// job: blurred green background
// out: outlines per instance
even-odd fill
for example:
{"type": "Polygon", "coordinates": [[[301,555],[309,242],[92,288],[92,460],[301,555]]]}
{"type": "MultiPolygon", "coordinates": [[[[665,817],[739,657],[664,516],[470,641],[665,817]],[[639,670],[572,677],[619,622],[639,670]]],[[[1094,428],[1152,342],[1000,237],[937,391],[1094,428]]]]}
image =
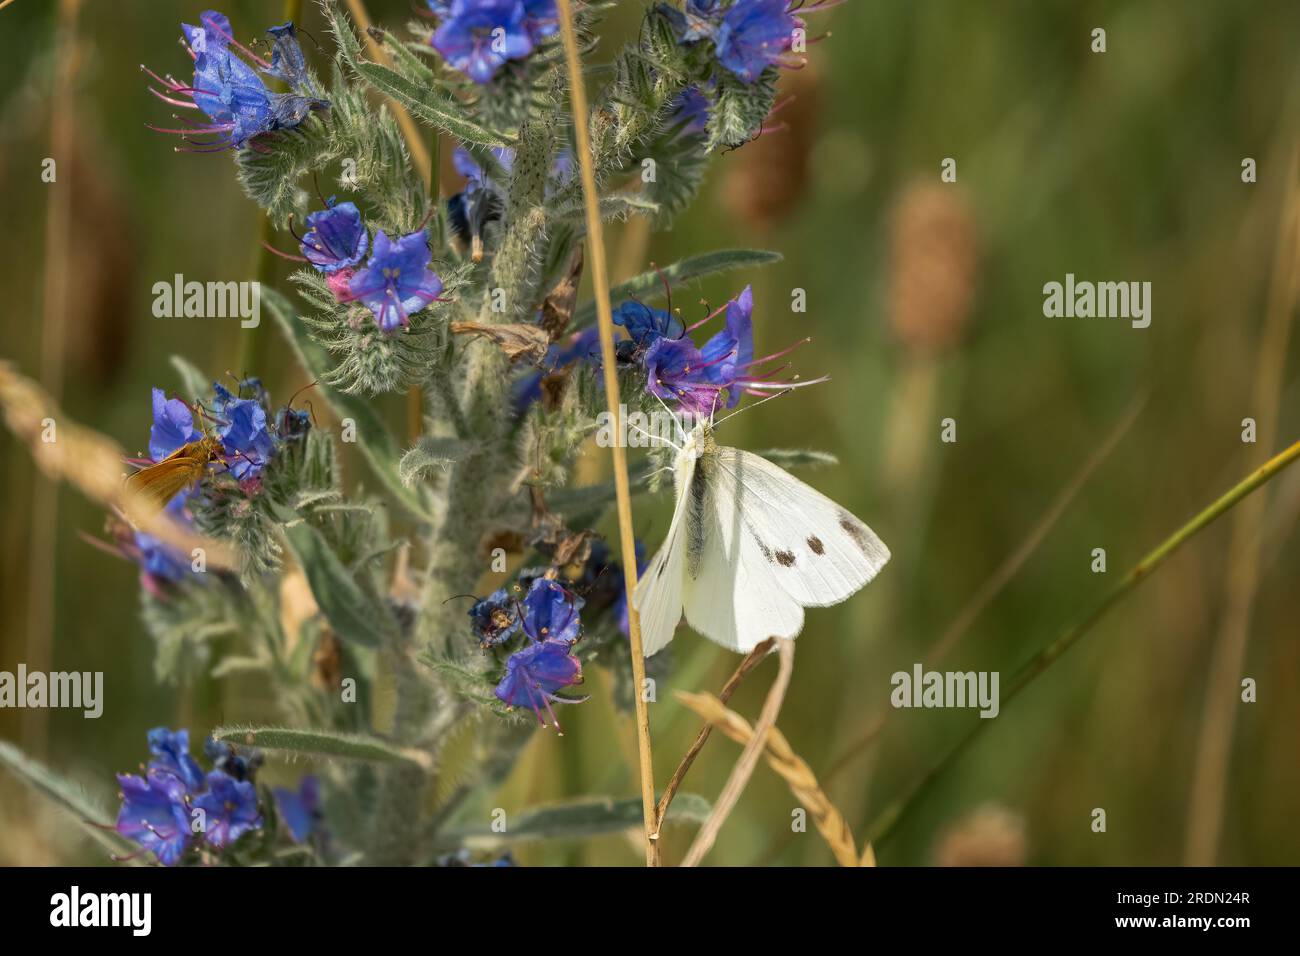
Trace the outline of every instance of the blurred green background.
{"type": "MultiPolygon", "coordinates": [[[[782,85],[796,98],[775,117],[786,126],[716,160],[698,204],[669,231],[651,236],[623,226],[609,236],[615,278],[717,247],[771,247],[785,260],[762,274],[731,275],[674,296],[689,315],[754,283],[759,354],[813,336],[793,357],[799,374],[832,378],[728,423],[723,440],[746,448],[809,447],[834,453],[841,464],[802,476],[870,523],[895,553],[879,580],[842,606],[809,612],[780,726],[862,840],[868,822],[976,719],[973,712],[890,710],[890,675],[925,660],[1145,394],[1141,413],[1017,571],[956,640],[942,667],[1012,672],[1165,536],[1248,471],[1267,449],[1241,442],[1242,418],[1276,419],[1278,447],[1300,436],[1296,361],[1260,349],[1271,283],[1295,283],[1296,256],[1278,257],[1300,110],[1300,7],[1287,0],[1143,0],[1111,3],[854,0],[810,19],[810,34],[833,32],[782,85]],[[1152,282],[1153,324],[1140,331],[1119,320],[1044,318],[1041,287],[1070,273],[1081,279],[1152,282]],[[1282,361],[1281,393],[1260,404],[1261,363],[1282,361]],[[876,744],[840,760],[888,712],[876,744]],[[940,183],[943,158],[957,160],[957,183],[940,183]],[[1244,157],[1258,161],[1258,183],[1241,182],[1244,157]],[[956,420],[957,442],[940,442],[942,418],[956,420]],[[1107,574],[1092,573],[1093,548],[1106,549],[1107,574]],[[1090,51],[1095,27],[1106,29],[1107,52],[1090,51]],[[806,291],[807,312],[792,311],[794,289],[806,291]]],[[[1223,790],[1222,815],[1190,810],[1216,647],[1229,614],[1231,517],[1199,536],[998,717],[877,850],[882,863],[1178,864],[1222,820],[1210,859],[1238,865],[1299,861],[1300,606],[1299,470],[1270,484],[1243,668],[1219,677],[1232,692],[1243,676],[1258,681],[1258,703],[1233,705],[1229,759],[1209,762],[1209,787],[1223,790]],[[1096,807],[1107,810],[1106,833],[1091,830],[1096,807]]],[[[239,370],[237,323],[152,317],[150,286],[179,272],[199,280],[253,277],[259,214],[237,187],[228,156],[174,154],[172,139],[144,128],[170,119],[137,69],[184,70],[177,25],[202,7],[170,0],[83,3],[78,20],[72,154],[57,156],[57,187],[41,182],[41,162],[50,152],[57,2],[18,0],[0,13],[0,283],[5,299],[0,355],[33,377],[41,370],[43,280],[67,292],[63,401],[67,413],[134,450],[147,444],[150,386],[177,387],[167,357],[179,352],[211,373],[259,373],[278,395],[305,382],[268,329],[265,367],[239,370]],[[72,237],[51,262],[42,253],[51,190],[72,186],[72,237]]],[[[106,671],[107,711],[98,722],[52,711],[45,729],[0,710],[0,738],[26,742],[52,764],[108,791],[112,773],[136,767],[151,725],[188,725],[196,738],[215,724],[272,712],[255,687],[163,688],[152,681],[153,645],[138,622],[136,571],[82,541],[103,528],[102,510],[63,488],[55,526],[32,527],[35,472],[27,451],[0,431],[0,669],[11,671],[51,635],[55,669],[106,671]],[[33,601],[53,606],[52,629],[32,631],[33,601]],[[34,539],[54,543],[53,573],[32,556],[34,539]]],[[[608,677],[590,673],[591,703],[566,710],[566,736],[538,734],[505,790],[485,804],[512,807],[586,793],[635,794],[630,725],[607,704],[608,677]]],[[[790,833],[794,797],[761,765],[709,858],[712,863],[829,864],[831,856],[815,831],[790,833]]],[[[675,673],[650,710],[661,786],[698,727],[669,691],[718,689],[738,660],[683,628],[675,640],[675,673]]],[[[0,863],[70,863],[103,858],[11,780],[0,777],[0,863]]],[[[523,863],[637,863],[636,841],[613,837],[583,844],[529,844],[523,863]]],[[[715,737],[684,788],[715,797],[740,749],[715,737]]],[[[281,20],[281,0],[223,5],[244,37],[281,20]]],[[[776,668],[770,661],[747,678],[731,705],[753,719],[776,668]]],[[[598,56],[607,58],[640,19],[641,3],[625,2],[609,22],[598,56]]],[[[670,502],[639,502],[635,521],[657,545],[670,502]]],[[[409,0],[370,0],[372,18],[399,29],[412,15],[409,0]]],[[[309,2],[301,26],[328,46],[319,11],[309,2]]],[[[668,833],[667,859],[680,857],[690,833],[668,833]]],[[[402,400],[383,403],[401,428],[402,400]]],[[[369,480],[353,461],[349,481],[369,480]]]]}

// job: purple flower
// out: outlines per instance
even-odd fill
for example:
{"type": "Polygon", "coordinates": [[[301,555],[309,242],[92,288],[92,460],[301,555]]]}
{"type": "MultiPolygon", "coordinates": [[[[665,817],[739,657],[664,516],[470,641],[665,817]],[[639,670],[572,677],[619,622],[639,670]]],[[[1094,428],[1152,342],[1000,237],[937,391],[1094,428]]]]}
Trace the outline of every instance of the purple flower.
{"type": "Polygon", "coordinates": [[[186,403],[179,399],[167,399],[162,389],[152,388],[153,423],[151,427],[149,449],[151,458],[156,462],[165,458],[187,443],[199,439],[202,435],[194,425],[192,411],[186,403]]]}
{"type": "Polygon", "coordinates": [[[687,337],[676,339],[663,337],[656,340],[645,353],[643,361],[647,372],[647,391],[665,401],[676,401],[682,410],[698,417],[710,417],[719,406],[719,387],[711,381],[704,356],[687,337]]]}
{"type": "Polygon", "coordinates": [[[710,417],[719,409],[736,405],[742,393],[756,394],[816,384],[825,381],[825,377],[804,381],[781,381],[772,379],[781,369],[757,375],[754,369],[786,354],[808,339],[758,359],[753,358],[752,288],[748,286],[724,307],[693,326],[687,332],[726,311],[725,327],[706,342],[702,349],[697,349],[685,335],[679,338],[660,338],[640,357],[647,374],[647,390],[665,401],[677,401],[681,410],[698,417],[710,417]]]}
{"type": "Polygon", "coordinates": [[[297,87],[307,83],[301,56],[291,23],[269,30],[274,38],[271,64],[234,40],[229,19],[213,10],[202,14],[199,27],[182,24],[183,37],[194,62],[193,84],[189,87],[170,77],[164,78],[145,70],[163,89],[150,88],[154,95],[173,106],[199,110],[211,121],[205,125],[183,120],[183,127],[157,130],[180,135],[188,142],[187,151],[209,152],[241,147],[268,131],[297,128],[314,110],[328,109],[328,101],[295,93],[272,93],[254,70],[234,53],[236,49],[270,75],[292,80],[297,87]]]}
{"type": "Polygon", "coordinates": [[[191,837],[189,810],[185,802],[186,791],[183,783],[175,776],[150,772],[145,777],[123,774],[117,776],[121,789],[122,803],[115,826],[118,833],[152,852],[163,865],[172,866],[178,862],[190,843],[191,837]]]}
{"type": "Polygon", "coordinates": [[[303,777],[297,791],[279,787],[273,788],[273,793],[280,816],[287,827],[294,841],[300,843],[307,839],[315,828],[319,817],[319,785],[316,776],[308,775],[303,777]]]}
{"type": "Polygon", "coordinates": [[[177,778],[190,793],[202,789],[204,782],[203,772],[195,760],[190,756],[188,732],[184,729],[173,732],[163,726],[149,730],[147,737],[148,746],[154,758],[148,765],[149,773],[177,778]]]}
{"type": "Polygon", "coordinates": [[[585,602],[583,598],[573,594],[556,581],[545,577],[534,580],[523,603],[524,614],[522,624],[525,633],[536,641],[553,640],[572,643],[579,638],[581,627],[579,612],[585,602]]]}
{"type": "Polygon", "coordinates": [[[523,0],[453,0],[439,28],[432,37],[431,44],[452,67],[467,75],[476,83],[486,84],[507,61],[525,58],[533,52],[535,44],[534,34],[530,29],[531,18],[523,0]]]}
{"type": "Polygon", "coordinates": [[[801,22],[789,13],[789,0],[737,0],[726,11],[714,35],[716,54],[719,62],[728,70],[747,83],[752,83],[769,67],[778,62],[791,48],[794,30],[801,26],[801,22]]]}
{"type": "Polygon", "coordinates": [[[219,413],[225,422],[217,431],[226,454],[225,460],[230,474],[241,482],[258,477],[275,453],[275,442],[268,429],[267,416],[261,403],[253,399],[232,398],[219,408],[219,413]]]}
{"type": "MultiPolygon", "coordinates": [[[[152,594],[157,597],[163,597],[162,581],[177,582],[192,572],[192,566],[184,554],[152,535],[132,529],[123,522],[117,536],[116,545],[118,552],[141,567],[141,584],[152,594]]],[[[192,527],[193,522],[186,508],[190,492],[183,491],[173,496],[164,509],[170,519],[185,527],[192,527]]]]}
{"type": "Polygon", "coordinates": [[[193,799],[193,806],[203,811],[205,815],[204,830],[207,842],[211,845],[219,848],[231,845],[246,833],[262,826],[262,820],[258,811],[256,787],[250,782],[237,780],[220,771],[213,771],[206,776],[207,792],[193,799]]]}
{"type": "Polygon", "coordinates": [[[556,696],[556,692],[564,687],[582,683],[581,663],[571,652],[572,642],[548,639],[533,642],[507,659],[507,672],[495,689],[495,696],[510,707],[525,706],[533,710],[541,724],[546,725],[541,711],[544,707],[558,731],[559,727],[551,703],[577,702],[556,696]]]}
{"type": "Polygon", "coordinates": [[[431,255],[427,242],[427,230],[422,230],[391,241],[381,229],[375,234],[373,252],[364,269],[358,270],[348,283],[348,300],[359,300],[371,310],[380,328],[388,333],[409,325],[409,316],[437,299],[443,287],[441,280],[429,267],[431,255]]]}
{"type": "Polygon", "coordinates": [[[358,208],[350,201],[331,205],[326,209],[309,214],[306,220],[308,228],[300,243],[302,253],[319,272],[330,274],[354,266],[364,258],[369,246],[369,239],[358,208]]]}

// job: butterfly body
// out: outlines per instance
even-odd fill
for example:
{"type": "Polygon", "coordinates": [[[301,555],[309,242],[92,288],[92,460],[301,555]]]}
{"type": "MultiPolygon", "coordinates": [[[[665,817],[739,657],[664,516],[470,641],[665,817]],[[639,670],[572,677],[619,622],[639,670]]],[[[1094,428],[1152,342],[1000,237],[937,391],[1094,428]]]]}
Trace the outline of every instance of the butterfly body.
{"type": "Polygon", "coordinates": [[[865,524],[843,508],[759,455],[718,445],[708,422],[700,422],[687,434],[674,462],[674,485],[677,503],[667,537],[636,588],[632,601],[640,614],[645,654],[654,654],[669,642],[684,612],[688,624],[705,636],[733,650],[746,652],[768,637],[795,638],[803,626],[803,608],[840,603],[871,580],[889,559],[889,550],[865,524]]]}
{"type": "Polygon", "coordinates": [[[204,436],[181,446],[165,458],[127,477],[126,486],[148,501],[150,505],[160,510],[178,493],[194,484],[205,474],[208,464],[224,456],[224,448],[218,439],[208,436],[204,436]]]}

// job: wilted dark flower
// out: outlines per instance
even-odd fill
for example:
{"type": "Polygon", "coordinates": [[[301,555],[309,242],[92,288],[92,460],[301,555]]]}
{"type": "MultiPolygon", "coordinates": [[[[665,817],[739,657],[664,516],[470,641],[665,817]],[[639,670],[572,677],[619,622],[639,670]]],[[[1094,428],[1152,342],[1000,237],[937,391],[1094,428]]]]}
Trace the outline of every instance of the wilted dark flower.
{"type": "Polygon", "coordinates": [[[481,645],[487,647],[502,643],[518,632],[520,622],[515,599],[506,588],[500,588],[487,597],[474,602],[468,613],[471,619],[471,626],[481,645]]]}

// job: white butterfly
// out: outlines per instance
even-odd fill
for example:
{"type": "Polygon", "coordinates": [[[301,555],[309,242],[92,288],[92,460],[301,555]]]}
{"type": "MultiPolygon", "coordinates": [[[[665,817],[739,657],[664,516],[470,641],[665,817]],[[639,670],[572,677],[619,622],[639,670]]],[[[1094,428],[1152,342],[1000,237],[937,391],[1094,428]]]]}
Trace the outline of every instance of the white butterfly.
{"type": "Polygon", "coordinates": [[[670,642],[684,612],[688,623],[701,634],[734,651],[747,652],[768,637],[794,638],[802,628],[805,607],[831,606],[846,599],[875,577],[891,554],[870,528],[842,507],[761,456],[716,444],[710,422],[700,421],[684,439],[673,464],[676,505],[666,539],[636,587],[632,601],[640,616],[644,655],[653,655],[670,642]]]}

